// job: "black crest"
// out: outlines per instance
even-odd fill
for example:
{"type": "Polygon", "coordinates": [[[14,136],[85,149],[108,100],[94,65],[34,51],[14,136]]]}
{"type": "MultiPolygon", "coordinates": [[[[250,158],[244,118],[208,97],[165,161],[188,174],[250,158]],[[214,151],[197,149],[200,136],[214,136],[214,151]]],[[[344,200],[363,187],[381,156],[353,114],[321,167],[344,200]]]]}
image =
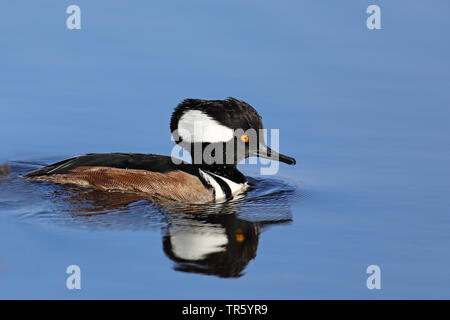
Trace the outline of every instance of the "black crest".
{"type": "Polygon", "coordinates": [[[177,106],[174,111],[171,118],[170,125],[171,132],[173,132],[177,129],[179,120],[186,111],[193,110],[198,110],[203,112],[220,123],[233,129],[243,129],[244,131],[252,128],[256,130],[263,128],[262,119],[254,108],[245,102],[231,97],[225,100],[213,100],[191,99],[186,99],[177,106]]]}

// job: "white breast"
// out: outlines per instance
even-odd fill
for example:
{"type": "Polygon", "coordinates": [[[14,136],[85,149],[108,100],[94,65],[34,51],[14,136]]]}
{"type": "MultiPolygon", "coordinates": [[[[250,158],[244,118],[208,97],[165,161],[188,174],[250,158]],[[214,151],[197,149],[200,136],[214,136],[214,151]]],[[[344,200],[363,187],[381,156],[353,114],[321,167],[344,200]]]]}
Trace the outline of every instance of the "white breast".
{"type": "Polygon", "coordinates": [[[201,176],[205,179],[205,181],[213,187],[215,196],[215,200],[218,201],[225,200],[226,198],[226,196],[219,184],[214,178],[213,176],[212,176],[208,173],[200,169],[199,168],[199,172],[201,176]]]}
{"type": "Polygon", "coordinates": [[[202,171],[204,170],[199,169],[200,174],[213,188],[215,192],[215,201],[221,201],[226,200],[226,196],[220,185],[217,181],[217,179],[220,179],[227,184],[231,191],[233,197],[245,191],[248,187],[248,183],[238,183],[231,181],[231,180],[210,172],[202,171]]]}
{"type": "Polygon", "coordinates": [[[248,185],[247,183],[237,183],[226,178],[213,173],[209,173],[219,179],[221,179],[228,185],[230,189],[232,194],[235,195],[240,193],[247,189],[248,185]]]}

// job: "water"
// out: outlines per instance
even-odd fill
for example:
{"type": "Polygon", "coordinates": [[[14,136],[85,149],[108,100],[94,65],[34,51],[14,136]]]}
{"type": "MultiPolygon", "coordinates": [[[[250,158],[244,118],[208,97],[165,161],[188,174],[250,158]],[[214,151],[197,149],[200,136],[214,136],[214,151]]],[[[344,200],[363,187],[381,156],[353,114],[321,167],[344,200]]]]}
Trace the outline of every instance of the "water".
{"type": "Polygon", "coordinates": [[[65,28],[65,8],[73,2],[42,1],[31,4],[20,1],[4,4],[0,13],[3,46],[0,52],[0,161],[9,163],[12,171],[0,182],[0,298],[112,298],[207,299],[396,298],[449,298],[450,289],[449,142],[450,71],[447,15],[450,6],[446,1],[381,3],[383,30],[370,31],[365,28],[366,8],[372,1],[344,4],[331,1],[292,1],[213,4],[203,1],[150,4],[144,1],[131,5],[123,3],[76,1],[82,10],[82,30],[70,31],[65,28]],[[203,206],[166,205],[117,193],[106,193],[26,181],[21,175],[41,163],[50,163],[79,154],[91,152],[133,152],[170,154],[172,146],[168,125],[171,109],[185,97],[216,99],[231,96],[248,101],[261,113],[266,128],[280,128],[280,151],[297,159],[297,166],[281,165],[277,176],[259,176],[259,166],[239,165],[253,185],[245,197],[231,203],[203,206]],[[82,290],[67,290],[65,269],[73,263],[82,269],[82,290]],[[366,289],[366,267],[376,264],[382,269],[381,291],[366,289]]]}

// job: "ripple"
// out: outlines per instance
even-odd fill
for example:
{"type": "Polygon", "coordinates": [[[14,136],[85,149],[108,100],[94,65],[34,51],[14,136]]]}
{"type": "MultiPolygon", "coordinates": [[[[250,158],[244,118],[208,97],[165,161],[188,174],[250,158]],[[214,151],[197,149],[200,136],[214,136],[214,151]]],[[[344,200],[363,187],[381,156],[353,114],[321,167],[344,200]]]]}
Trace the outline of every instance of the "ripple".
{"type": "Polygon", "coordinates": [[[22,176],[42,162],[12,162],[9,170],[0,183],[0,212],[25,223],[55,225],[75,229],[102,230],[157,230],[161,232],[161,243],[164,254],[173,262],[173,269],[181,272],[196,273],[227,278],[242,276],[249,262],[256,257],[261,233],[270,225],[288,225],[293,219],[291,209],[292,203],[303,199],[306,195],[298,186],[286,179],[248,176],[250,186],[243,197],[223,203],[197,204],[165,203],[146,199],[141,195],[119,192],[104,192],[65,185],[60,185],[43,182],[30,182],[22,176]]]}

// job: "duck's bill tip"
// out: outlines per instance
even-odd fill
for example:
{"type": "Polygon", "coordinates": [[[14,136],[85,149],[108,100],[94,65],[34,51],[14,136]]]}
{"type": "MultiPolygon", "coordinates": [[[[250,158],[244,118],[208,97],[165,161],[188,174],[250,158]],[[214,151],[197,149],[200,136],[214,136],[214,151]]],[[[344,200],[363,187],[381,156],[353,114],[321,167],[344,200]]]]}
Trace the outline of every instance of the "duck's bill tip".
{"type": "Polygon", "coordinates": [[[260,147],[259,151],[257,156],[285,163],[289,165],[295,165],[296,163],[296,159],[279,153],[274,151],[265,145],[264,147],[260,147]]]}
{"type": "Polygon", "coordinates": [[[285,163],[289,165],[295,165],[296,163],[296,159],[291,157],[280,154],[279,153],[278,160],[279,161],[285,163]]]}

